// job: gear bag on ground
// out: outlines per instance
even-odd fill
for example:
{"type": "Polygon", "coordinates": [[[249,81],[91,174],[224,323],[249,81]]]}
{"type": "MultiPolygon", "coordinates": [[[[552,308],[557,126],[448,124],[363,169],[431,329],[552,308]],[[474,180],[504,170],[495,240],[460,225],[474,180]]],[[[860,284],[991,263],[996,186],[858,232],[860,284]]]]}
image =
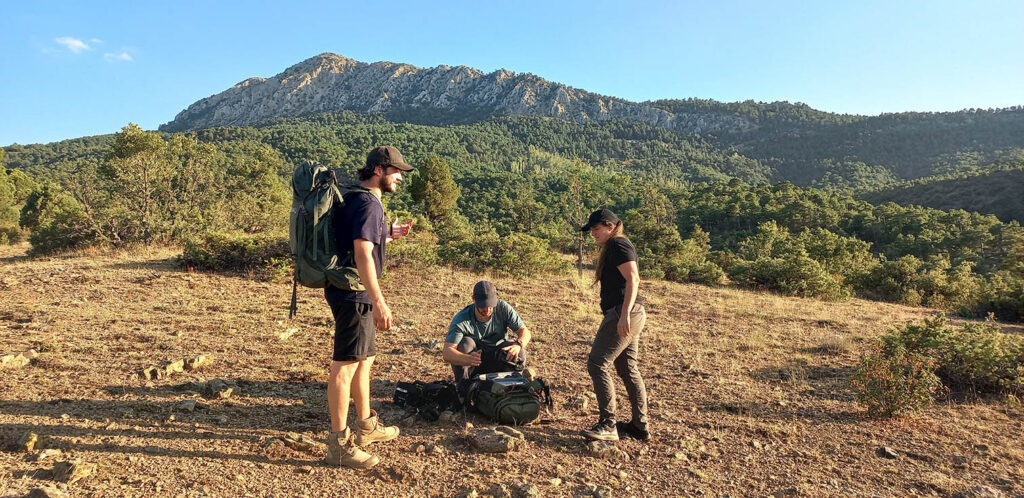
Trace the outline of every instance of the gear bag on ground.
{"type": "Polygon", "coordinates": [[[551,409],[553,404],[548,383],[544,378],[527,379],[518,372],[506,372],[481,375],[471,380],[466,395],[466,403],[483,415],[499,423],[510,425],[525,425],[533,422],[540,417],[542,406],[546,406],[551,409]]]}

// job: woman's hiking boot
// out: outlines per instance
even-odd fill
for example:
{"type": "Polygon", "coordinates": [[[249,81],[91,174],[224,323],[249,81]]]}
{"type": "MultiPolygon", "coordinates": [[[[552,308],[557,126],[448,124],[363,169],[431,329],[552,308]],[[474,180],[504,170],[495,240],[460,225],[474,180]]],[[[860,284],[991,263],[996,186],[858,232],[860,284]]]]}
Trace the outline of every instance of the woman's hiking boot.
{"type": "Polygon", "coordinates": [[[590,429],[583,431],[583,434],[586,438],[594,440],[619,441],[619,437],[615,421],[609,420],[600,420],[597,424],[590,429]]]}
{"type": "Polygon", "coordinates": [[[379,462],[379,458],[364,451],[356,445],[349,429],[347,427],[344,431],[336,432],[331,432],[328,438],[328,444],[326,460],[327,464],[335,466],[343,466],[351,468],[365,470],[373,467],[379,462]]]}
{"type": "Polygon", "coordinates": [[[618,422],[616,424],[617,431],[619,435],[639,440],[645,442],[649,441],[651,437],[650,433],[646,428],[646,424],[642,427],[638,426],[631,422],[630,423],[618,422]]]}
{"type": "Polygon", "coordinates": [[[392,440],[398,437],[400,431],[398,427],[394,426],[386,426],[381,423],[375,411],[371,409],[371,415],[366,419],[358,421],[354,437],[355,445],[364,446],[376,442],[380,442],[392,440]]]}

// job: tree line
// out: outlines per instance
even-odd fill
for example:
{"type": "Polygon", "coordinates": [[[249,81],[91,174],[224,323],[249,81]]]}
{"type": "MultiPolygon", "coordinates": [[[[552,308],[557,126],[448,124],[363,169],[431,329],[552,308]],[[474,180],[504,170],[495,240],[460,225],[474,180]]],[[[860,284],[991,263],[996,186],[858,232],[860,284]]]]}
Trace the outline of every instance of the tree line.
{"type": "Polygon", "coordinates": [[[0,231],[12,242],[27,234],[34,255],[87,246],[162,243],[190,244],[197,261],[215,261],[203,255],[203,244],[216,239],[218,248],[237,247],[280,261],[289,196],[287,184],[293,165],[308,158],[337,167],[342,178],[350,177],[373,145],[392,142],[421,167],[407,178],[409,187],[388,198],[391,215],[418,217],[417,235],[395,246],[395,261],[407,259],[524,274],[536,271],[570,271],[562,252],[587,262],[595,247],[577,231],[584,215],[601,206],[618,211],[636,245],[645,277],[715,284],[727,281],[786,294],[836,299],[854,296],[939,307],[975,317],[990,312],[1012,319],[1024,318],[1024,232],[1018,223],[966,211],[870,204],[843,190],[800,187],[790,182],[768,183],[757,162],[666,131],[625,123],[579,125],[551,119],[502,118],[483,124],[438,127],[386,122],[380,117],[333,113],[306,118],[285,119],[262,127],[226,127],[185,134],[161,134],[130,125],[102,141],[62,142],[51,150],[36,145],[9,152],[3,159],[18,165],[0,177],[0,231]],[[277,246],[277,253],[249,250],[256,239],[277,246]],[[234,239],[250,241],[232,247],[234,239]]]}

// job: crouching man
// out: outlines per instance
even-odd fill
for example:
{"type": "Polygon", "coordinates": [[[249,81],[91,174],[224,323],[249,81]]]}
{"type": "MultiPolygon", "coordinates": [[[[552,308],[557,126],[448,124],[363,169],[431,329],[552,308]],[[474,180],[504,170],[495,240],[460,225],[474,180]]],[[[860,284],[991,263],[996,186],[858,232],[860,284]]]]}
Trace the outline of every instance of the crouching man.
{"type": "Polygon", "coordinates": [[[451,322],[442,353],[443,360],[451,364],[460,393],[464,393],[469,379],[475,376],[487,373],[520,371],[524,368],[526,360],[526,350],[532,335],[518,314],[509,303],[498,299],[495,285],[488,281],[480,281],[474,286],[473,295],[474,303],[459,311],[451,322]]]}

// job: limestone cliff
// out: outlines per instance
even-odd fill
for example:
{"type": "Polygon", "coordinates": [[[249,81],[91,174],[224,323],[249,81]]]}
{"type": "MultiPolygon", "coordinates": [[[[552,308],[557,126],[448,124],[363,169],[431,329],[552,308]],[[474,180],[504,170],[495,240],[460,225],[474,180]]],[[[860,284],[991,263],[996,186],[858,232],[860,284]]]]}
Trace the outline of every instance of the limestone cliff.
{"type": "Polygon", "coordinates": [[[498,115],[522,115],[555,117],[578,122],[616,120],[637,121],[692,133],[749,131],[758,125],[740,116],[719,112],[676,113],[642,104],[600,95],[548,81],[529,73],[519,74],[502,69],[488,74],[467,66],[423,68],[392,62],[363,63],[332,53],[325,53],[301,62],[270,78],[250,78],[218,94],[200,100],[178,114],[174,120],[159,127],[164,131],[181,131],[231,125],[252,125],[282,117],[292,117],[332,111],[380,112],[390,116],[429,115],[455,122],[469,120],[460,116],[486,117],[498,115]]]}

